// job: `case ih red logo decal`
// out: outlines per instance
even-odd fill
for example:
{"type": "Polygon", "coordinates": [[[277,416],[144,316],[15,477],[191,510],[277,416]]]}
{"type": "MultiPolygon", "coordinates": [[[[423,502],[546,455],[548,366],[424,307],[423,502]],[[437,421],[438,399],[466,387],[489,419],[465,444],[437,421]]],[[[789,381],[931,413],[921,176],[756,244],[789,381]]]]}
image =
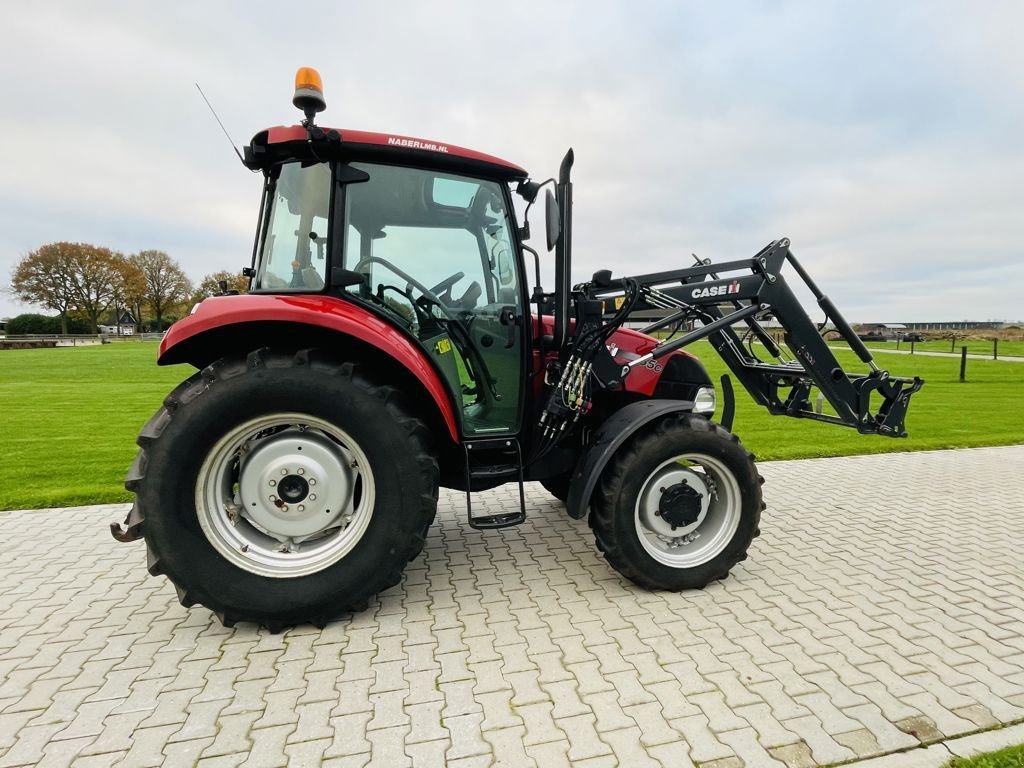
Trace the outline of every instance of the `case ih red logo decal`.
{"type": "Polygon", "coordinates": [[[725,296],[731,294],[739,293],[740,286],[738,281],[734,281],[727,285],[720,285],[701,288],[695,288],[691,293],[692,298],[704,298],[718,296],[725,296]]]}
{"type": "Polygon", "coordinates": [[[422,142],[418,140],[389,136],[387,139],[387,144],[401,147],[431,151],[445,153],[449,151],[447,146],[428,142],[422,142]]]}

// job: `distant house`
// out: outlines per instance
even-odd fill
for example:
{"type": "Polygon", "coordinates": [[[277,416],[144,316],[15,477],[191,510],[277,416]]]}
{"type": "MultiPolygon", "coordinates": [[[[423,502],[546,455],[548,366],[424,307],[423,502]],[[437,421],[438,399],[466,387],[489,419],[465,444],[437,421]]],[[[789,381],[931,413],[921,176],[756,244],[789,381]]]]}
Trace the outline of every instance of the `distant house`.
{"type": "Polygon", "coordinates": [[[1008,323],[1001,321],[941,321],[937,322],[915,322],[907,324],[908,328],[915,330],[959,330],[963,331],[972,330],[996,330],[1008,327],[1008,323]]]}
{"type": "Polygon", "coordinates": [[[122,312],[119,319],[114,313],[107,317],[104,323],[98,324],[98,329],[101,334],[127,336],[133,336],[138,332],[137,321],[129,310],[125,309],[122,312]]]}

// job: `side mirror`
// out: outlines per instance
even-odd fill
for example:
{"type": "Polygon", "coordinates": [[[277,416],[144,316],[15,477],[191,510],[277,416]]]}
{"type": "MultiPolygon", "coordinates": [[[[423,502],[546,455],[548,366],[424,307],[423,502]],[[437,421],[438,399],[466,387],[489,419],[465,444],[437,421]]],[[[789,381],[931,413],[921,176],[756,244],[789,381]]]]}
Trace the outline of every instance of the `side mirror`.
{"type": "Polygon", "coordinates": [[[546,189],[545,198],[546,233],[547,247],[549,252],[554,249],[560,235],[560,212],[558,204],[550,189],[546,189]]]}

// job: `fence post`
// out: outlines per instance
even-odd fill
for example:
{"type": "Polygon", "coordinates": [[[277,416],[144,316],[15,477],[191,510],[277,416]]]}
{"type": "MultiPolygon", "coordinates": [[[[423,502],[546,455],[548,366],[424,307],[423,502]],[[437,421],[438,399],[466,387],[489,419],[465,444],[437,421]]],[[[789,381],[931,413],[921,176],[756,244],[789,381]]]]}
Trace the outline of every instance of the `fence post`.
{"type": "Polygon", "coordinates": [[[913,340],[911,340],[911,347],[910,354],[914,354],[915,344],[916,342],[913,340]]]}
{"type": "Polygon", "coordinates": [[[956,336],[952,336],[951,339],[951,353],[955,351],[956,336]]]}
{"type": "Polygon", "coordinates": [[[998,336],[993,339],[993,359],[998,360],[998,336]]]}
{"type": "Polygon", "coordinates": [[[961,383],[965,381],[965,376],[967,357],[967,347],[963,346],[961,349],[960,378],[961,383]]]}

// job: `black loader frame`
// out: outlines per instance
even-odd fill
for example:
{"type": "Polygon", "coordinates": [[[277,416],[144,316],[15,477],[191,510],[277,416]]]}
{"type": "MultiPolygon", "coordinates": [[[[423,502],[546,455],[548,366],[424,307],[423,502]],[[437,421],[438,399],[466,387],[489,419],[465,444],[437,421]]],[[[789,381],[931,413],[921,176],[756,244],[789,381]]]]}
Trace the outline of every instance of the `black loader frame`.
{"type": "MultiPolygon", "coordinates": [[[[904,420],[911,396],[923,386],[922,379],[893,377],[876,365],[871,354],[830,300],[807,275],[784,238],[771,243],[751,258],[715,264],[699,260],[695,267],[614,279],[608,270],[596,272],[590,282],[578,285],[572,290],[576,321],[570,341],[564,346],[558,363],[548,370],[548,380],[552,385],[540,420],[541,442],[534,461],[551,449],[589,409],[592,384],[602,389],[615,388],[636,366],[657,366],[659,359],[705,337],[756,402],[771,413],[854,427],[860,432],[905,438],[904,420]],[[639,358],[619,363],[605,342],[635,311],[655,309],[667,312],[666,316],[639,330],[644,333],[686,325],[692,329],[680,337],[662,341],[639,358]],[[870,370],[865,374],[846,373],[821,335],[830,322],[870,370]],[[815,326],[780,272],[787,261],[812,293],[826,316],[822,326],[815,326]],[[789,360],[762,322],[774,317],[782,328],[784,341],[794,357],[789,360]],[[816,387],[834,411],[834,416],[811,403],[811,392],[816,387]],[[776,362],[764,362],[756,353],[753,342],[759,342],[776,362]],[[882,400],[875,410],[871,404],[874,393],[882,400]],[[736,331],[737,324],[747,327],[742,338],[736,331]],[[722,273],[749,272],[729,277],[722,273]],[[616,310],[609,319],[608,308],[616,310]]],[[[727,375],[722,378],[723,408],[720,423],[731,431],[734,409],[731,381],[727,375]]]]}

